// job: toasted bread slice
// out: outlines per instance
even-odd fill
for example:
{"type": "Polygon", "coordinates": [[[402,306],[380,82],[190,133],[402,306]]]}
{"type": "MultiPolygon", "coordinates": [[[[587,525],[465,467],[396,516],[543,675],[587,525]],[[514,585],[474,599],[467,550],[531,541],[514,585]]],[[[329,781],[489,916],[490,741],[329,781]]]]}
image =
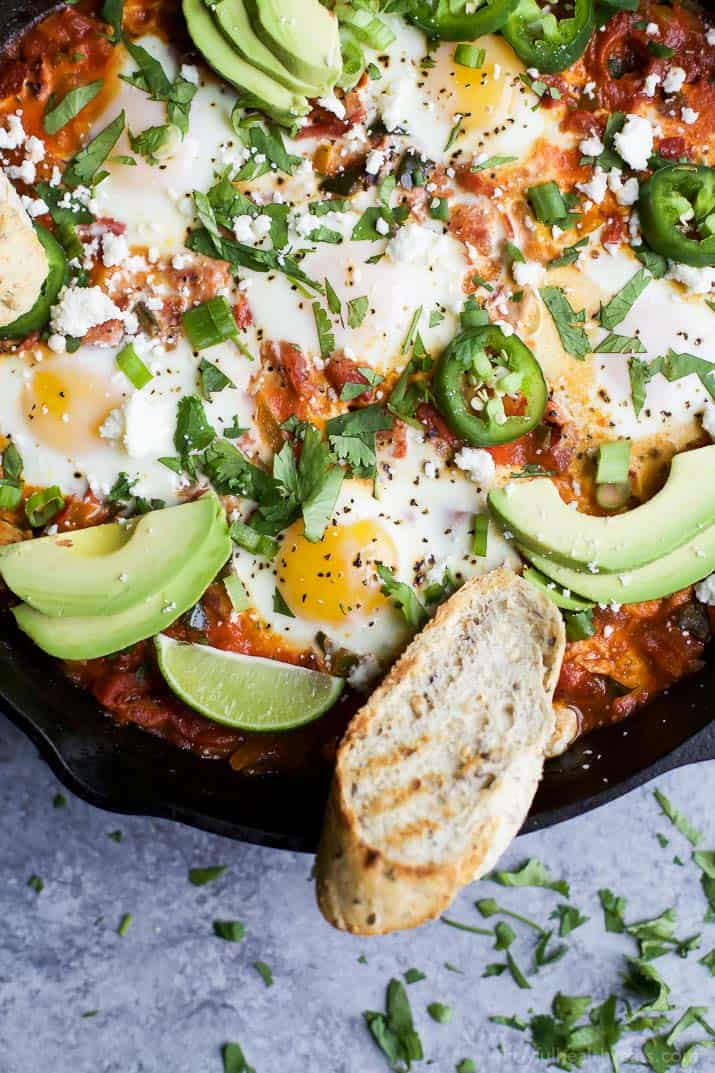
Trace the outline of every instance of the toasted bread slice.
{"type": "Polygon", "coordinates": [[[545,752],[554,730],[552,699],[565,647],[564,628],[560,613],[544,594],[506,568],[468,582],[441,607],[432,622],[416,637],[365,706],[355,716],[340,747],[317,862],[317,892],[320,909],[333,926],[358,934],[378,934],[414,927],[442,913],[462,886],[486,874],[518,831],[527,814],[541,775],[545,752]]]}
{"type": "Polygon", "coordinates": [[[13,185],[0,168],[0,327],[6,326],[31,309],[38,297],[48,271],[47,259],[28,215],[13,185]]]}

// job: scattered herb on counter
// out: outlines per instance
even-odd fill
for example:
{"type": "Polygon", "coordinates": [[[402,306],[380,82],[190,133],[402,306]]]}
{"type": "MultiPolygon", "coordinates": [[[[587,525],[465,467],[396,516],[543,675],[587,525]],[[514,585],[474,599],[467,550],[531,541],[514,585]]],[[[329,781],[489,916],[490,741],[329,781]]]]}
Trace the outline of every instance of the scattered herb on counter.
{"type": "Polygon", "coordinates": [[[119,843],[123,840],[123,833],[119,830],[114,830],[107,833],[107,837],[114,842],[119,843]]]}
{"type": "Polygon", "coordinates": [[[626,907],[626,899],[615,895],[612,891],[606,888],[603,888],[598,891],[599,900],[604,913],[604,924],[606,931],[614,933],[622,933],[625,929],[624,915],[626,907]]]}
{"type": "Polygon", "coordinates": [[[120,922],[117,929],[117,934],[121,937],[125,937],[133,922],[133,916],[126,912],[121,918],[120,922]]]}
{"type": "Polygon", "coordinates": [[[504,886],[516,887],[527,886],[540,887],[555,891],[568,898],[570,893],[568,883],[563,880],[554,880],[547,867],[535,858],[529,858],[517,869],[513,871],[497,871],[490,874],[487,878],[504,886]]]}
{"type": "Polygon", "coordinates": [[[37,894],[40,894],[44,888],[44,882],[38,875],[33,875],[28,879],[27,886],[37,894]]]}
{"type": "Polygon", "coordinates": [[[199,867],[189,869],[188,875],[189,881],[196,886],[202,886],[215,881],[225,874],[228,866],[223,865],[219,866],[199,867]]]}
{"type": "Polygon", "coordinates": [[[274,980],[272,972],[269,966],[264,962],[259,960],[254,962],[254,967],[259,974],[266,987],[270,987],[273,986],[274,980]]]}
{"type": "Polygon", "coordinates": [[[421,1040],[414,1027],[412,1013],[407,993],[401,982],[393,977],[387,987],[385,1012],[365,1011],[363,1015],[369,1030],[376,1044],[387,1058],[393,1068],[400,1062],[408,1072],[414,1061],[421,1061],[424,1056],[421,1040]]]}
{"type": "Polygon", "coordinates": [[[256,1073],[255,1069],[248,1065],[241,1047],[238,1043],[230,1042],[225,1044],[222,1049],[223,1073],[256,1073]]]}
{"type": "Polygon", "coordinates": [[[403,975],[406,983],[409,984],[413,984],[426,979],[426,975],[418,969],[413,967],[407,970],[403,975]]]}
{"type": "Polygon", "coordinates": [[[212,924],[214,935],[223,940],[231,942],[239,942],[243,940],[245,936],[245,927],[243,923],[239,921],[230,921],[214,920],[212,924]]]}
{"type": "Polygon", "coordinates": [[[590,918],[582,915],[577,907],[561,904],[550,914],[550,919],[559,919],[559,937],[565,937],[577,928],[588,922],[590,918]]]}
{"type": "Polygon", "coordinates": [[[67,806],[67,798],[63,794],[58,792],[54,795],[52,803],[54,808],[63,808],[67,806]]]}
{"type": "Polygon", "coordinates": [[[453,1011],[451,1007],[439,1002],[432,1002],[427,1007],[427,1012],[434,1021],[440,1024],[449,1024],[453,1017],[453,1011]]]}
{"type": "Polygon", "coordinates": [[[673,825],[694,847],[698,845],[702,837],[700,833],[688,820],[683,813],[676,808],[662,791],[657,788],[654,792],[654,796],[665,816],[670,820],[673,825]]]}

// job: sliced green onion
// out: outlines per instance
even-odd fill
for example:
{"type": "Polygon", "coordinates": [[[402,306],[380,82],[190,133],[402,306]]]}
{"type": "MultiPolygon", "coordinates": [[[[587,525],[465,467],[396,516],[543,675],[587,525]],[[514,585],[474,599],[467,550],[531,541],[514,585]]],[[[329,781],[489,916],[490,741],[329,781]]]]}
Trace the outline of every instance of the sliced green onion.
{"type": "Polygon", "coordinates": [[[183,325],[190,343],[195,350],[202,350],[238,336],[238,329],[231,309],[225,296],[218,296],[183,313],[183,325]]]}
{"type": "Polygon", "coordinates": [[[14,510],[19,505],[22,495],[22,490],[16,483],[10,480],[0,479],[0,509],[14,510]]]}
{"type": "Polygon", "coordinates": [[[472,544],[472,553],[477,556],[482,557],[487,556],[489,519],[487,515],[476,515],[474,519],[474,534],[472,544]]]}
{"type": "Polygon", "coordinates": [[[460,315],[461,326],[464,329],[483,327],[489,324],[489,315],[487,311],[479,305],[473,295],[468,298],[460,315]]]}
{"type": "Polygon", "coordinates": [[[527,191],[527,198],[534,214],[538,220],[546,225],[551,226],[564,218],[569,212],[563,196],[557,184],[552,181],[533,185],[527,191]]]}
{"type": "Polygon", "coordinates": [[[38,528],[47,524],[64,506],[64,498],[58,486],[53,486],[34,493],[27,499],[25,510],[28,521],[32,528],[38,528]]]}
{"type": "Polygon", "coordinates": [[[457,64],[472,69],[480,68],[484,65],[486,54],[485,49],[466,43],[461,43],[455,48],[454,59],[457,64]]]}
{"type": "Polygon", "coordinates": [[[274,558],[277,553],[279,545],[277,540],[271,536],[259,533],[251,527],[239,521],[235,521],[230,528],[229,533],[233,541],[241,547],[250,552],[270,559],[274,558]]]}
{"type": "Polygon", "coordinates": [[[603,443],[599,446],[596,479],[596,484],[623,484],[627,482],[630,462],[631,444],[630,440],[621,440],[608,443],[603,443]]]}
{"type": "Polygon", "coordinates": [[[430,203],[430,215],[432,219],[444,222],[448,222],[449,218],[449,204],[447,198],[434,198],[430,203]]]}
{"type": "Polygon", "coordinates": [[[247,590],[241,579],[236,574],[232,574],[224,579],[224,585],[232,605],[234,611],[241,612],[247,609],[250,605],[251,601],[247,590]]]}
{"type": "Polygon", "coordinates": [[[594,635],[596,631],[593,623],[593,613],[591,609],[566,615],[566,638],[571,642],[588,639],[594,635]]]}
{"type": "Polygon", "coordinates": [[[130,381],[134,387],[138,390],[142,388],[153,379],[153,375],[141,359],[136,353],[132,344],[128,344],[116,355],[116,361],[117,365],[130,381]]]}
{"type": "Polygon", "coordinates": [[[360,79],[365,68],[365,57],[361,47],[349,32],[342,32],[341,37],[341,48],[343,65],[342,72],[338,84],[343,90],[348,91],[354,87],[360,79]]]}
{"type": "Polygon", "coordinates": [[[336,4],[335,12],[342,24],[348,27],[357,38],[369,47],[378,51],[383,51],[396,40],[395,34],[387,24],[367,10],[361,9],[355,9],[352,5],[345,3],[336,4]]]}

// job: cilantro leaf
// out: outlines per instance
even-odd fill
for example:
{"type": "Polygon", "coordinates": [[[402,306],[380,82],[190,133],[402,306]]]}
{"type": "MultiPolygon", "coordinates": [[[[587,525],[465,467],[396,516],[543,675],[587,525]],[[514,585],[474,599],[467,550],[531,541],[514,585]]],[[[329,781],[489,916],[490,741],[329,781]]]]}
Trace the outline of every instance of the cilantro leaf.
{"type": "Polygon", "coordinates": [[[502,870],[492,873],[488,878],[501,885],[515,887],[528,886],[541,887],[558,892],[567,897],[569,896],[569,886],[566,881],[553,879],[547,867],[535,858],[529,858],[517,869],[511,872],[502,870]]]}
{"type": "Polygon", "coordinates": [[[559,919],[559,936],[563,938],[579,927],[586,923],[590,918],[582,915],[577,907],[561,904],[550,914],[550,919],[559,919]]]}
{"type": "Polygon", "coordinates": [[[223,1073],[256,1073],[255,1069],[248,1065],[242,1050],[238,1043],[230,1042],[224,1045],[222,1049],[223,1073]]]}
{"type": "Polygon", "coordinates": [[[599,899],[604,913],[604,926],[608,932],[617,933],[622,933],[625,929],[624,915],[626,907],[626,899],[615,895],[612,891],[606,888],[602,888],[598,892],[599,899]]]}
{"type": "Polygon", "coordinates": [[[245,936],[245,927],[241,921],[229,921],[215,920],[213,923],[213,931],[216,936],[226,941],[235,942],[241,942],[245,936]]]}
{"type": "Polygon", "coordinates": [[[634,304],[653,278],[647,268],[642,268],[612,297],[606,305],[601,307],[599,318],[602,327],[611,330],[623,321],[634,304]]]}
{"type": "Polygon", "coordinates": [[[210,401],[211,394],[218,392],[228,387],[235,387],[233,381],[217,366],[202,357],[198,369],[204,398],[210,401]]]}
{"type": "Polygon", "coordinates": [[[196,886],[202,886],[215,881],[225,874],[228,866],[215,866],[191,868],[188,874],[189,881],[196,886]]]}
{"type": "Polygon", "coordinates": [[[417,596],[413,588],[405,583],[397,581],[392,570],[381,564],[377,564],[377,573],[382,582],[381,591],[384,595],[392,599],[394,603],[402,612],[409,626],[415,630],[421,629],[428,620],[427,612],[417,596]]]}
{"type": "Polygon", "coordinates": [[[540,289],[539,293],[551,315],[560,338],[564,350],[579,360],[583,360],[591,350],[591,345],[588,338],[581,325],[585,319],[584,311],[576,312],[571,306],[563,290],[555,286],[548,286],[540,289]]]}
{"type": "Polygon", "coordinates": [[[386,1000],[386,1013],[365,1011],[363,1015],[369,1030],[376,1044],[386,1056],[393,1067],[398,1063],[403,1064],[405,1069],[409,1071],[413,1061],[420,1061],[424,1058],[422,1045],[414,1026],[410,1004],[403,984],[393,977],[388,984],[386,1000]]]}
{"type": "Polygon", "coordinates": [[[694,846],[698,845],[702,837],[700,833],[687,819],[683,813],[678,810],[661,790],[657,789],[654,792],[654,796],[662,811],[680,833],[694,846]]]}
{"type": "Polygon", "coordinates": [[[63,174],[63,182],[65,186],[72,188],[82,185],[90,185],[97,174],[98,170],[114,147],[124,129],[125,123],[125,114],[122,110],[118,116],[72,158],[63,174]]]}

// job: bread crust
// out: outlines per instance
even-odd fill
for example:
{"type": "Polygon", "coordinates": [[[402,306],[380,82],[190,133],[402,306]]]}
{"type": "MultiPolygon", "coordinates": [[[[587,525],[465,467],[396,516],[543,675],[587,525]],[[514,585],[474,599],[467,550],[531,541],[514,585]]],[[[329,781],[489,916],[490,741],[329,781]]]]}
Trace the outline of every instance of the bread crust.
{"type": "Polygon", "coordinates": [[[14,187],[0,168],[0,327],[5,327],[30,310],[36,301],[48,272],[47,260],[41,243],[14,187]]]}
{"type": "Polygon", "coordinates": [[[316,866],[318,904],[325,918],[337,928],[364,936],[414,927],[441,914],[461,887],[488,872],[524,822],[541,776],[545,751],[555,728],[552,701],[565,646],[562,616],[546,596],[508,569],[500,569],[466,583],[438,612],[430,624],[416,637],[363,708],[355,716],[339,748],[316,866]],[[505,657],[503,640],[513,638],[523,663],[524,692],[510,651],[505,657]],[[450,752],[456,730],[465,740],[450,752]],[[491,641],[500,647],[485,664],[491,641]],[[500,706],[512,717],[504,722],[500,706]],[[424,683],[435,684],[434,695],[424,683]]]}

